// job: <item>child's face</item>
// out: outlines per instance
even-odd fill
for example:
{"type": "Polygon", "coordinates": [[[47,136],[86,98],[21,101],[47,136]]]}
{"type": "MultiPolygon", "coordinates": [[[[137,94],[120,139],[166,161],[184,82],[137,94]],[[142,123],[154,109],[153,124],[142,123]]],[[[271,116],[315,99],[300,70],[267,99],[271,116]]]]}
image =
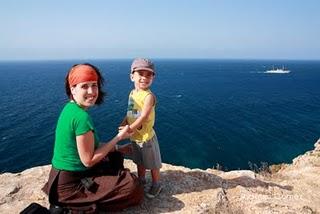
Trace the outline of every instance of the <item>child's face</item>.
{"type": "Polygon", "coordinates": [[[151,85],[153,81],[154,77],[154,73],[150,71],[145,70],[142,70],[138,71],[134,71],[131,75],[131,79],[134,83],[135,87],[135,89],[140,89],[144,90],[148,89],[151,85]]]}
{"type": "Polygon", "coordinates": [[[97,81],[89,81],[87,82],[83,82],[79,83],[71,88],[71,92],[73,96],[73,98],[76,102],[77,104],[86,109],[94,105],[97,99],[99,94],[98,85],[97,81]]]}

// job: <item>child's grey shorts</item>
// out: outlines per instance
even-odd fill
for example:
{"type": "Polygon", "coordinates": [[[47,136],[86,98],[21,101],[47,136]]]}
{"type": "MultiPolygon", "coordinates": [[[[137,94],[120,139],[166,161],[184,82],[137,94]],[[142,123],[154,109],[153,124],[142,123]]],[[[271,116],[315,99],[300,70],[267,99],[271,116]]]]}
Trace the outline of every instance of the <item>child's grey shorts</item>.
{"type": "Polygon", "coordinates": [[[154,135],[151,139],[143,143],[139,144],[133,141],[132,142],[132,151],[133,149],[132,158],[133,162],[137,164],[137,165],[141,165],[145,167],[147,169],[160,169],[162,166],[162,164],[160,152],[158,141],[156,135],[154,135]]]}

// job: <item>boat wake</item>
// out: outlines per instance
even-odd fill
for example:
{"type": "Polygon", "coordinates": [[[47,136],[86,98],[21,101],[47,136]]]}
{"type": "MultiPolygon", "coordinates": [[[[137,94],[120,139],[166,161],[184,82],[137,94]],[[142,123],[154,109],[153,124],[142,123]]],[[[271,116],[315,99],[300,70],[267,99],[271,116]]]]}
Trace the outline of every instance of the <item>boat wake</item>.
{"type": "Polygon", "coordinates": [[[286,74],[292,72],[290,70],[283,68],[278,68],[274,69],[273,67],[273,69],[265,71],[264,73],[271,73],[282,74],[286,74]]]}

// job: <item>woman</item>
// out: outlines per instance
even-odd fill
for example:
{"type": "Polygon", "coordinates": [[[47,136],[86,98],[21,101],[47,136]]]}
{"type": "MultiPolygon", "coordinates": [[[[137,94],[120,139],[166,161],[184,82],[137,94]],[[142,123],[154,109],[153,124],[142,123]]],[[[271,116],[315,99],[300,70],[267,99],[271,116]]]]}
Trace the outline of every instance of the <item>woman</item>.
{"type": "Polygon", "coordinates": [[[98,69],[94,66],[90,64],[79,64],[73,66],[68,73],[65,80],[65,85],[66,93],[70,100],[64,107],[61,113],[56,126],[54,152],[52,160],[52,167],[47,184],[45,185],[44,190],[48,195],[52,210],[53,209],[67,208],[74,213],[80,212],[93,213],[99,210],[110,211],[118,211],[133,205],[139,204],[143,198],[143,187],[135,176],[123,168],[123,157],[120,152],[116,151],[118,142],[130,136],[129,130],[128,126],[108,142],[103,144],[99,144],[99,139],[91,118],[87,111],[90,107],[103,102],[104,93],[101,89],[103,84],[103,79],[98,69]]]}

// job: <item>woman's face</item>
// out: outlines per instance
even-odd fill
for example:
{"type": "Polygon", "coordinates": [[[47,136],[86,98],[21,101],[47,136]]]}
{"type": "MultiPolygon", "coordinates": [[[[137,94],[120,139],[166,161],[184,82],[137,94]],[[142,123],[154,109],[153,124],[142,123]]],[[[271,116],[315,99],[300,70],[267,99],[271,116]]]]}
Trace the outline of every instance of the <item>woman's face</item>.
{"type": "Polygon", "coordinates": [[[79,83],[71,88],[71,92],[73,96],[74,101],[83,108],[86,109],[94,105],[97,99],[99,94],[98,85],[97,81],[86,81],[88,82],[83,82],[79,83]]]}

